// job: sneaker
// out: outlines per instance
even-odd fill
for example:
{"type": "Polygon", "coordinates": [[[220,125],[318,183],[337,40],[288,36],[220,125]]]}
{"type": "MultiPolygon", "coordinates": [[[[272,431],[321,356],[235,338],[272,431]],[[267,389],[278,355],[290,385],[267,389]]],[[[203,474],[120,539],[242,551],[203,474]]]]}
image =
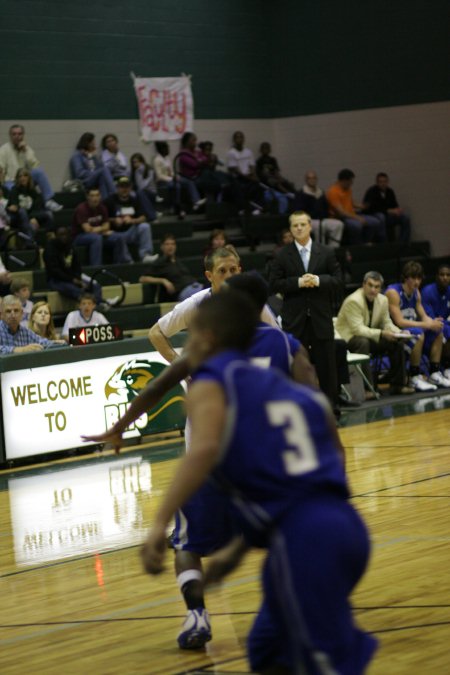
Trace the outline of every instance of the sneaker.
{"type": "Polygon", "coordinates": [[[203,206],[206,202],[207,201],[206,198],[203,198],[199,200],[193,205],[193,210],[196,211],[203,206]]]}
{"type": "Polygon", "coordinates": [[[446,379],[450,379],[450,368],[448,368],[443,371],[443,374],[446,379]]]}
{"type": "Polygon", "coordinates": [[[450,379],[446,377],[443,373],[439,371],[436,371],[431,374],[429,378],[429,382],[430,382],[438,387],[445,388],[449,388],[450,386],[450,379]]]}
{"type": "Polygon", "coordinates": [[[180,649],[201,649],[212,637],[212,633],[207,610],[202,608],[192,610],[188,610],[187,615],[177,639],[180,649]]]}
{"type": "Polygon", "coordinates": [[[437,390],[438,387],[436,385],[429,382],[421,375],[418,375],[411,378],[410,384],[415,390],[420,392],[433,391],[437,390]]]}
{"type": "Polygon", "coordinates": [[[252,216],[257,216],[261,215],[262,211],[259,209],[254,209],[251,213],[252,216]]]}
{"type": "Polygon", "coordinates": [[[48,199],[45,204],[46,208],[52,211],[53,212],[57,212],[62,210],[64,206],[60,204],[53,199],[48,199]]]}
{"type": "Polygon", "coordinates": [[[156,203],[160,203],[164,202],[164,197],[162,197],[158,195],[156,197],[156,203]]]}
{"type": "Polygon", "coordinates": [[[150,263],[154,262],[159,258],[159,254],[145,254],[141,261],[141,262],[146,263],[150,263]]]}

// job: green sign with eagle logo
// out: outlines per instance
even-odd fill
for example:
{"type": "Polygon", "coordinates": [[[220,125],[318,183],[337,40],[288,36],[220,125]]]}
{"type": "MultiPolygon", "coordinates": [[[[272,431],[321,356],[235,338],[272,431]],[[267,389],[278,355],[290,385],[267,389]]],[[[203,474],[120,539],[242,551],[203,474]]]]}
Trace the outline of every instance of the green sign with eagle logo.
{"type": "MultiPolygon", "coordinates": [[[[133,358],[118,366],[105,385],[105,397],[107,401],[105,408],[105,428],[109,428],[124,414],[131,403],[145,387],[167,367],[162,363],[141,358],[133,358]]],[[[163,397],[155,407],[147,411],[130,426],[125,433],[124,437],[153,434],[179,429],[184,429],[185,421],[184,401],[185,395],[183,387],[179,384],[163,397]]]]}

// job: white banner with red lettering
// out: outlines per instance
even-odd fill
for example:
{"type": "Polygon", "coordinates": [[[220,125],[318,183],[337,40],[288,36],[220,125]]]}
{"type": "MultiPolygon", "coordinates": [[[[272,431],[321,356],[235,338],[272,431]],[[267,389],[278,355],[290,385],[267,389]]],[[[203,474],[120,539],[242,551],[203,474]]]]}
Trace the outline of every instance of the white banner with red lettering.
{"type": "Polygon", "coordinates": [[[165,78],[134,78],[134,86],[137,98],[139,111],[141,132],[144,141],[167,140],[177,140],[187,131],[193,131],[193,101],[190,78],[185,76],[165,78]]]}

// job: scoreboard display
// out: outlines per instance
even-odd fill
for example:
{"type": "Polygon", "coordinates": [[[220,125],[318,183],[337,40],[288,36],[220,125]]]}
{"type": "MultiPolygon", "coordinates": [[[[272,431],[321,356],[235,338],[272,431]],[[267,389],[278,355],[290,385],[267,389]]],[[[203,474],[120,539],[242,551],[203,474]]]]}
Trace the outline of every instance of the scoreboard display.
{"type": "Polygon", "coordinates": [[[69,344],[77,346],[112,342],[123,339],[123,330],[116,324],[106,324],[102,325],[98,325],[73,328],[69,329],[69,344]]]}

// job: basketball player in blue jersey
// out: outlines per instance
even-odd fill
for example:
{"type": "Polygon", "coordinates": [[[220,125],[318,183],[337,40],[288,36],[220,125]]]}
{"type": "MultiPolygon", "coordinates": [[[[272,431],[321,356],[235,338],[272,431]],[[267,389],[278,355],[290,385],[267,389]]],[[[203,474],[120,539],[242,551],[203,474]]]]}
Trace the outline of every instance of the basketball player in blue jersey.
{"type": "Polygon", "coordinates": [[[335,442],[332,411],[322,393],[293,383],[275,369],[262,369],[252,365],[244,353],[250,345],[258,320],[257,312],[243,295],[232,290],[212,297],[200,305],[192,324],[185,351],[194,375],[187,399],[187,410],[192,426],[191,449],[181,461],[172,483],[158,510],[154,524],[143,550],[144,567],[150,574],[162,572],[166,550],[166,529],[171,519],[210,476],[226,490],[243,523],[247,542],[268,549],[262,577],[263,603],[248,640],[249,659],[253,672],[269,673],[358,675],[363,672],[376,647],[375,640],[355,627],[348,597],[364,572],[369,555],[369,540],[365,526],[351,505],[342,462],[335,442]]]}
{"type": "MultiPolygon", "coordinates": [[[[226,544],[234,534],[227,501],[213,486],[206,485],[178,512],[172,540],[176,553],[176,565],[177,579],[187,606],[188,612],[183,628],[178,637],[180,648],[200,648],[212,637],[208,614],[205,608],[203,591],[201,558],[210,554],[226,544]]],[[[296,381],[317,387],[317,378],[304,349],[295,338],[260,321],[249,351],[250,358],[265,367],[272,366],[293,377],[296,381]]],[[[121,445],[121,434],[137,417],[154,406],[177,383],[189,375],[189,367],[185,358],[181,357],[176,360],[135,399],[126,414],[108,432],[88,439],[98,442],[112,442],[118,452],[121,445]]],[[[264,317],[264,309],[267,298],[267,288],[261,277],[251,274],[242,274],[228,278],[222,288],[234,288],[252,298],[260,315],[264,317]]],[[[235,320],[232,314],[228,320],[235,320]]]]}
{"type": "Polygon", "coordinates": [[[418,391],[432,391],[440,387],[449,387],[450,383],[440,371],[440,365],[443,341],[443,320],[439,318],[432,318],[426,312],[422,304],[419,288],[423,278],[423,269],[419,262],[409,261],[404,266],[402,270],[402,282],[388,286],[386,290],[392,320],[399,327],[412,334],[412,339],[404,346],[410,353],[410,384],[418,391]],[[430,373],[428,381],[420,373],[420,364],[423,351],[427,352],[430,357],[430,373]]]}
{"type": "Polygon", "coordinates": [[[432,319],[442,319],[443,323],[443,346],[441,358],[441,365],[444,377],[450,381],[450,264],[443,264],[438,267],[435,282],[426,286],[422,290],[422,302],[426,312],[432,319]]]}

